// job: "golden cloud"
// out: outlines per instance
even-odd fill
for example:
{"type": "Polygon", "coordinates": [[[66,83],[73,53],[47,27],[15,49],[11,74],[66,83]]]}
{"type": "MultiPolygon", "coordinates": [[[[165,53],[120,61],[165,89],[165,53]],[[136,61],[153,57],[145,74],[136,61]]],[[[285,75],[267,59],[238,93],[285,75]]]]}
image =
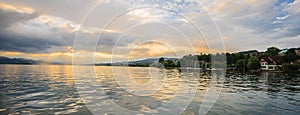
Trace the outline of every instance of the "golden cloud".
{"type": "Polygon", "coordinates": [[[0,3],[0,8],[1,8],[8,11],[15,11],[21,13],[34,13],[35,12],[32,8],[17,6],[13,6],[8,4],[2,3],[0,3]]]}

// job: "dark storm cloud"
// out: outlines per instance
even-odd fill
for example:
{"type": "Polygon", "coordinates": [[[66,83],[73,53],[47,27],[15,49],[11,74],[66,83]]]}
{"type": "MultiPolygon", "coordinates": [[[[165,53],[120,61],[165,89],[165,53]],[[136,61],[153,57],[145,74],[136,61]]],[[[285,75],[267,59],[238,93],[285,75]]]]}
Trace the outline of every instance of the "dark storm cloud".
{"type": "MultiPolygon", "coordinates": [[[[21,35],[17,33],[10,31],[0,31],[0,50],[5,51],[11,51],[29,53],[43,53],[58,52],[62,52],[66,50],[62,47],[65,47],[72,46],[74,41],[75,33],[76,32],[68,32],[57,29],[49,29],[45,31],[50,31],[51,35],[46,35],[48,34],[43,35],[38,32],[34,35],[35,34],[29,34],[33,32],[27,32],[29,33],[25,35],[21,35]],[[55,47],[57,49],[52,49],[55,47]],[[62,48],[57,48],[57,47],[61,47],[62,48]]],[[[98,34],[80,32],[82,36],[82,37],[77,39],[82,39],[79,41],[83,41],[76,47],[80,47],[83,49],[90,51],[94,51],[94,50],[93,46],[97,46],[97,51],[106,52],[111,52],[114,46],[120,47],[124,46],[124,47],[133,42],[135,40],[127,38],[120,39],[118,43],[117,42],[117,36],[119,36],[119,33],[109,33],[105,35],[102,39],[98,41],[98,44],[95,44],[96,39],[98,39],[98,34]]],[[[33,30],[26,30],[29,31],[35,31],[33,30]]]]}
{"type": "Polygon", "coordinates": [[[38,16],[38,14],[36,13],[22,13],[11,10],[7,10],[0,8],[0,29],[2,29],[10,26],[10,25],[15,23],[18,22],[26,20],[32,19],[38,16]]]}
{"type": "Polygon", "coordinates": [[[11,35],[10,36],[10,32],[5,31],[5,29],[16,23],[20,22],[25,21],[36,18],[39,15],[36,13],[20,12],[13,10],[9,10],[2,8],[0,8],[0,50],[3,51],[11,51],[30,52],[34,52],[42,50],[48,48],[46,47],[51,47],[48,45],[41,45],[46,41],[44,41],[41,39],[37,39],[27,38],[23,36],[18,36],[13,34],[11,35]]]}
{"type": "Polygon", "coordinates": [[[63,46],[68,45],[67,42],[58,41],[54,41],[49,39],[41,38],[28,37],[24,36],[12,35],[6,35],[3,33],[1,33],[0,40],[0,50],[3,51],[23,52],[26,53],[45,53],[47,49],[52,47],[53,46],[63,46]]]}
{"type": "Polygon", "coordinates": [[[41,0],[5,0],[2,2],[6,2],[12,5],[21,6],[25,6],[30,7],[34,9],[36,9],[46,14],[52,15],[64,18],[70,20],[75,21],[79,23],[80,22],[82,18],[90,8],[93,5],[98,1],[96,0],[51,0],[47,1],[41,0]]]}
{"type": "MultiPolygon", "coordinates": [[[[72,25],[78,25],[71,21],[58,17],[51,16],[43,14],[39,14],[34,12],[31,13],[20,10],[12,9],[7,10],[7,9],[0,7],[0,51],[8,51],[28,53],[41,53],[62,52],[66,51],[66,47],[73,46],[76,31],[70,31],[73,29],[72,25]],[[61,25],[68,25],[68,27],[66,28],[61,27],[61,25]]],[[[82,49],[86,49],[92,45],[96,45],[94,41],[99,38],[99,32],[91,32],[90,28],[85,28],[81,31],[80,29],[79,31],[81,42],[80,46],[82,49]]],[[[117,32],[105,32],[103,37],[98,43],[100,47],[101,43],[101,49],[109,53],[116,43],[117,37],[121,34],[117,32]]],[[[130,39],[120,40],[117,46],[127,46],[127,44],[134,41],[130,39]]],[[[93,48],[87,51],[92,51],[95,49],[93,48]]]]}
{"type": "Polygon", "coordinates": [[[32,23],[26,23],[29,21],[33,19],[38,18],[39,14],[35,12],[28,12],[22,11],[22,9],[18,10],[12,9],[7,9],[0,7],[0,50],[3,51],[23,52],[26,53],[46,53],[48,49],[54,46],[60,46],[71,45],[73,41],[66,41],[66,39],[60,39],[66,37],[70,37],[70,35],[64,33],[60,33],[57,29],[51,28],[53,29],[47,28],[47,25],[36,24],[32,23]],[[42,33],[48,33],[50,32],[52,36],[47,35],[42,33]]]}

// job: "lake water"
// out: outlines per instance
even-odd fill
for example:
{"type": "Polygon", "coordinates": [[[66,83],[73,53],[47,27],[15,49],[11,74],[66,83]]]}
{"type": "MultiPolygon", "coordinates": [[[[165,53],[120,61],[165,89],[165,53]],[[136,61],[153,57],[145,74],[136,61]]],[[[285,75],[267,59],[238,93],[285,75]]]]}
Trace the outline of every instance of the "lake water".
{"type": "MultiPolygon", "coordinates": [[[[0,65],[0,114],[92,114],[86,105],[96,104],[97,102],[89,102],[79,96],[83,96],[91,97],[95,96],[95,91],[89,83],[78,85],[74,80],[72,66],[50,65],[0,65]],[[77,88],[84,92],[78,93],[77,88]]],[[[199,83],[192,101],[182,114],[198,114],[200,106],[204,101],[215,102],[212,100],[204,100],[204,95],[209,88],[210,79],[207,75],[196,76],[185,74],[181,74],[176,70],[158,70],[154,68],[132,67],[128,68],[124,67],[104,67],[98,66],[94,68],[98,81],[105,92],[107,98],[99,95],[99,103],[111,100],[119,106],[132,111],[147,111],[161,106],[169,102],[174,96],[179,88],[180,79],[184,77],[198,77],[199,79],[195,82],[199,83]],[[114,71],[122,75],[123,71],[118,70],[127,70],[130,74],[133,80],[132,84],[128,84],[122,82],[122,77],[117,79],[113,77],[114,71]],[[153,75],[158,75],[163,72],[166,77],[157,76],[156,78],[152,78],[153,75]],[[140,84],[146,84],[149,83],[155,84],[149,86],[140,84]],[[139,83],[139,87],[134,86],[139,83]],[[162,79],[155,79],[160,77],[162,79]],[[125,87],[128,89],[121,89],[125,87]],[[140,92],[134,90],[140,90],[140,92]]],[[[246,75],[226,75],[222,89],[214,105],[207,114],[279,114],[277,115],[296,114],[300,113],[300,75],[288,76],[278,73],[273,73],[269,72],[258,75],[244,76],[246,75]]],[[[91,75],[85,74],[85,70],[91,68],[87,66],[79,66],[83,78],[91,75]]],[[[75,78],[77,81],[81,78],[75,78]]],[[[124,75],[128,75],[125,71],[124,75]]],[[[187,82],[194,82],[192,81],[184,81],[187,82]]]]}

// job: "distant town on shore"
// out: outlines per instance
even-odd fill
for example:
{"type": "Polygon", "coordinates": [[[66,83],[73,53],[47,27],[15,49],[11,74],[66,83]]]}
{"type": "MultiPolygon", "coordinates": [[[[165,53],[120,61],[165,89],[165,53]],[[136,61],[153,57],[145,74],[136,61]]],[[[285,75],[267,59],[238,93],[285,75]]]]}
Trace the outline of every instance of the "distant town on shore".
{"type": "MultiPolygon", "coordinates": [[[[281,49],[274,47],[268,47],[265,52],[260,52],[256,50],[251,50],[234,53],[230,53],[214,54],[215,55],[226,55],[227,70],[244,71],[272,71],[295,72],[300,72],[300,48],[291,48],[281,49]]],[[[199,66],[199,68],[211,68],[211,58],[212,54],[204,54],[200,53],[199,55],[186,55],[181,58],[170,58],[166,57],[156,58],[148,58],[146,59],[123,62],[101,63],[91,64],[89,65],[104,66],[128,66],[147,67],[151,66],[151,64],[155,63],[159,63],[163,65],[167,68],[173,68],[180,67],[180,61],[184,59],[191,58],[197,59],[197,63],[199,66]]],[[[40,60],[36,60],[21,58],[11,58],[0,56],[0,64],[31,64],[29,65],[36,64],[47,64],[62,65],[65,63],[49,62],[45,62],[40,60]]]]}
{"type": "MultiPolygon", "coordinates": [[[[227,70],[242,71],[250,71],[254,72],[265,71],[290,72],[300,72],[300,48],[291,48],[281,49],[274,47],[268,47],[265,52],[260,52],[256,50],[240,51],[242,52],[233,53],[213,54],[216,55],[226,55],[227,70]]],[[[95,65],[118,66],[130,66],[149,67],[154,62],[163,64],[167,68],[181,67],[179,62],[184,59],[197,59],[197,63],[199,68],[207,69],[211,68],[211,54],[202,54],[202,53],[198,55],[186,55],[181,58],[168,58],[164,57],[158,58],[150,58],[142,60],[131,61],[127,62],[104,63],[97,64],[95,65]]]]}

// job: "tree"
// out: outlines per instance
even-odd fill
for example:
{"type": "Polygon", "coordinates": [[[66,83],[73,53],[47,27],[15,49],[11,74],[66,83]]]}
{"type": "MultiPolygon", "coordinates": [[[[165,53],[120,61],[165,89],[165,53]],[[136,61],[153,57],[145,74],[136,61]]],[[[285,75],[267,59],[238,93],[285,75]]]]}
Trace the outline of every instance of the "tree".
{"type": "Polygon", "coordinates": [[[241,53],[237,53],[236,55],[238,58],[239,59],[244,59],[246,57],[241,53]]]}
{"type": "Polygon", "coordinates": [[[198,59],[200,61],[210,62],[211,58],[211,55],[210,54],[206,55],[207,54],[204,54],[200,55],[195,55],[197,56],[193,59],[198,59]]]}
{"type": "Polygon", "coordinates": [[[289,63],[293,62],[293,61],[297,60],[297,55],[296,55],[292,53],[288,53],[287,55],[281,57],[281,60],[282,58],[284,62],[289,63]]]}
{"type": "Polygon", "coordinates": [[[276,56],[277,56],[279,51],[280,51],[278,48],[274,47],[269,47],[266,52],[267,55],[276,56]]]}
{"type": "Polygon", "coordinates": [[[252,57],[248,59],[247,68],[250,70],[258,70],[260,67],[259,59],[255,57],[252,57]]]}
{"type": "Polygon", "coordinates": [[[290,63],[296,61],[298,59],[300,59],[298,55],[297,57],[295,50],[297,49],[293,48],[292,48],[288,49],[288,50],[285,54],[285,55],[279,57],[286,63],[290,63]]]}
{"type": "Polygon", "coordinates": [[[287,64],[283,66],[285,72],[299,72],[300,70],[299,71],[300,65],[300,64],[287,64]]]}
{"type": "Polygon", "coordinates": [[[243,59],[239,59],[236,63],[236,67],[239,69],[246,69],[247,60],[243,59]]]}
{"type": "Polygon", "coordinates": [[[164,62],[164,58],[162,57],[160,58],[159,59],[159,63],[163,64],[164,62]]]}
{"type": "Polygon", "coordinates": [[[165,67],[175,67],[175,63],[171,60],[165,60],[167,61],[163,61],[165,62],[163,63],[165,67]]]}

